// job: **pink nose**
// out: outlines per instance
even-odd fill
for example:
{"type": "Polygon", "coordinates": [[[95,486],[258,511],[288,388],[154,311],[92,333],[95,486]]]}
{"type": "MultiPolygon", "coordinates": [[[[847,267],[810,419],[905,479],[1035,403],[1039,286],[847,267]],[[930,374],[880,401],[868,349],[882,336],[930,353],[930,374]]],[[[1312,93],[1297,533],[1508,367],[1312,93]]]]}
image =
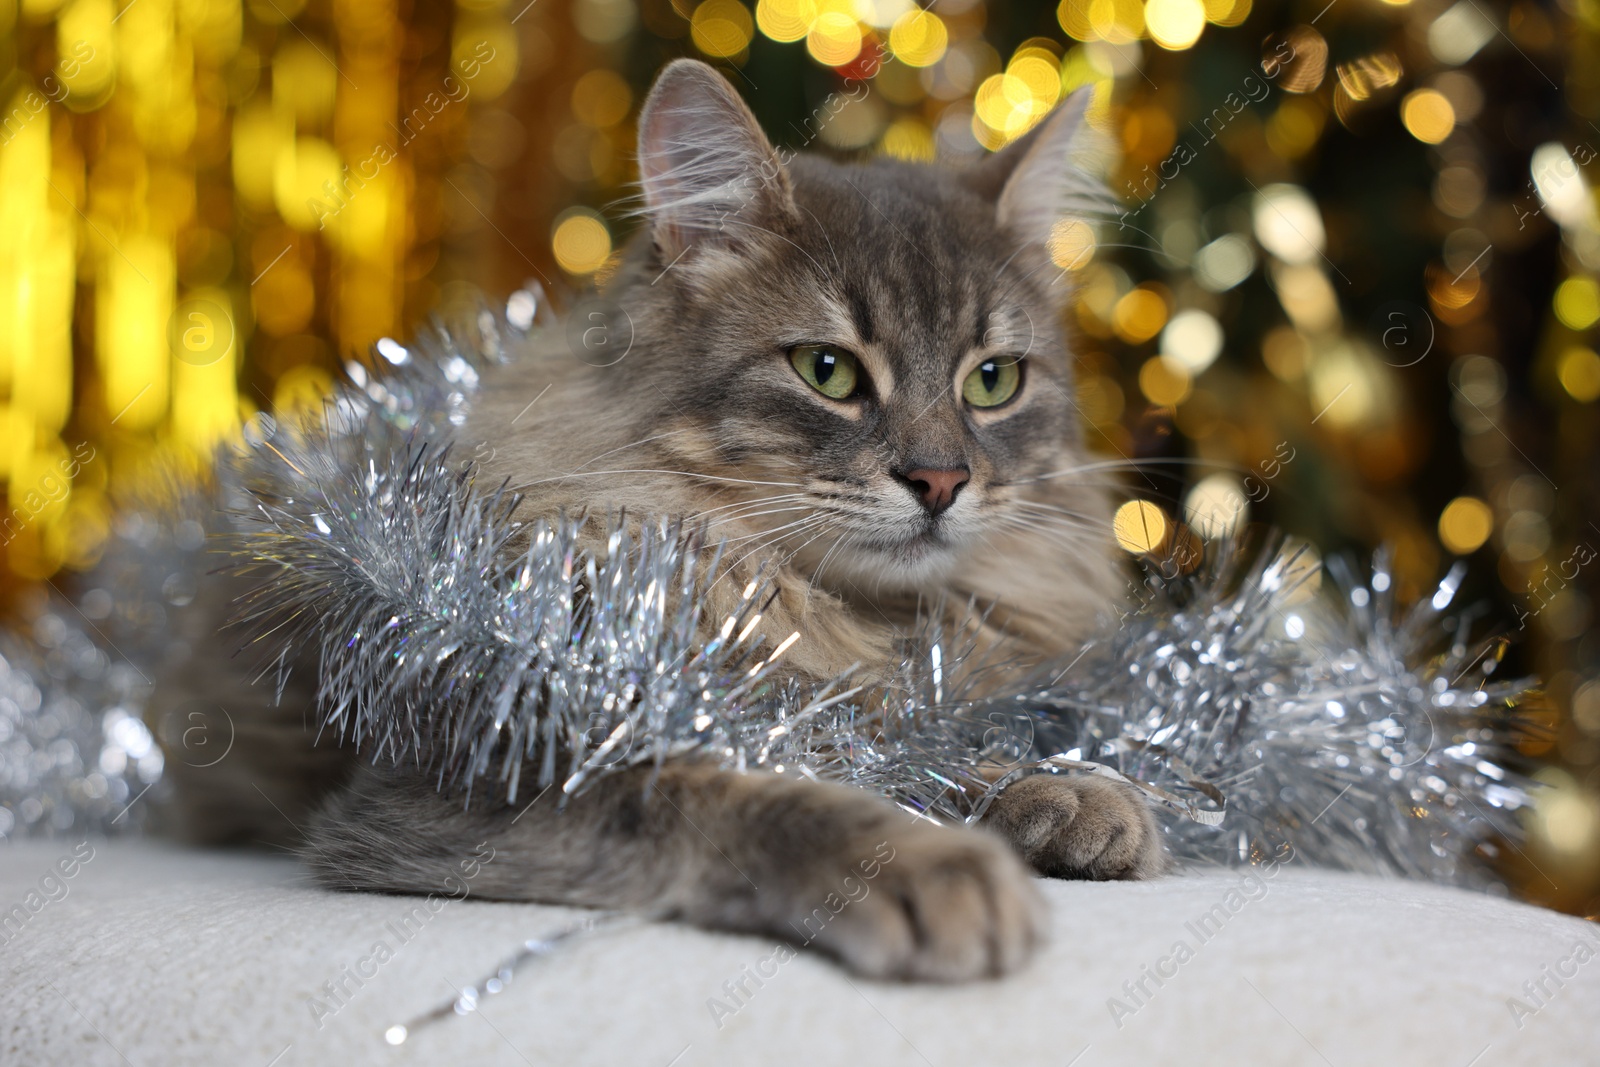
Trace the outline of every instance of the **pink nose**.
{"type": "Polygon", "coordinates": [[[915,469],[907,472],[901,477],[919,497],[932,515],[937,515],[952,506],[958,490],[971,479],[967,469],[915,469]]]}

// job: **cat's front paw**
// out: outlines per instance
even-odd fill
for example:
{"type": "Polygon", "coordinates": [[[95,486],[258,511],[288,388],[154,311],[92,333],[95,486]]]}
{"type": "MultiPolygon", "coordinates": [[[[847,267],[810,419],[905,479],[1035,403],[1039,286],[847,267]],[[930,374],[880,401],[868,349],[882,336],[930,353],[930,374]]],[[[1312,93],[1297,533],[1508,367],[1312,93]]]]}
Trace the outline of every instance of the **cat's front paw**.
{"type": "Polygon", "coordinates": [[[1050,877],[1094,880],[1154,878],[1166,867],[1159,830],[1150,808],[1132,787],[1093,774],[1069,775],[1044,773],[1023,778],[1004,788],[986,813],[983,824],[1006,838],[1038,872],[1050,877]]]}
{"type": "Polygon", "coordinates": [[[857,973],[874,978],[944,981],[960,981],[1006,974],[1020,967],[1031,955],[1045,930],[1045,908],[1028,872],[1004,841],[984,832],[918,823],[902,826],[896,820],[878,842],[858,842],[840,856],[855,870],[819,907],[806,912],[807,898],[799,897],[800,915],[790,923],[798,940],[831,953],[857,973]]]}

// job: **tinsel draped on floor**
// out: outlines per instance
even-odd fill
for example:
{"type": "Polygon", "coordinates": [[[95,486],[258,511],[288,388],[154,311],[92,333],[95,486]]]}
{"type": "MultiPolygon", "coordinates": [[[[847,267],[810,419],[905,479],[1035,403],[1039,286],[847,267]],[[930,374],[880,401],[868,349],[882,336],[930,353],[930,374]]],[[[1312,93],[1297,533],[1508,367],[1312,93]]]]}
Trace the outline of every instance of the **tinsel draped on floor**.
{"type": "MultiPolygon", "coordinates": [[[[554,329],[540,291],[521,291],[502,309],[434,329],[409,348],[383,341],[379,376],[353,364],[321,430],[309,431],[258,417],[216,491],[245,562],[266,581],[241,608],[241,633],[284,656],[319,655],[321,736],[358,742],[370,754],[422,760],[445,781],[520,796],[557,784],[569,794],[616,766],[693,752],[729,765],[853,783],[941,821],[976,819],[997,789],[979,770],[997,762],[1125,776],[1165,809],[1169,849],[1185,861],[1239,863],[1289,844],[1310,863],[1477,885],[1498,884],[1487,858],[1519,839],[1530,784],[1510,759],[1520,683],[1492,679],[1500,646],[1469,643],[1466,622],[1446,614],[1462,574],[1453,570],[1430,599],[1402,608],[1381,554],[1364,581],[1332,566],[1329,577],[1281,538],[1251,550],[1231,539],[1211,544],[1198,574],[1169,581],[1151,567],[1126,610],[1078,653],[993,697],[972,696],[986,667],[932,626],[907,641],[904,700],[866,704],[842,682],[811,692],[767,677],[782,649],[756,646],[745,629],[766,592],[755,587],[708,647],[696,647],[698,590],[715,577],[694,532],[664,522],[615,529],[604,560],[574,552],[574,523],[514,530],[509,495],[476,479],[469,455],[449,449],[487,362],[512,359],[533,333],[554,329]]],[[[126,806],[161,773],[142,705],[165,606],[191,598],[200,556],[196,522],[218,528],[216,515],[124,516],[116,548],[75,604],[57,601],[6,648],[0,681],[0,830],[8,834],[117,830],[139,823],[126,806]],[[138,649],[103,633],[109,604],[146,622],[138,649]]]]}

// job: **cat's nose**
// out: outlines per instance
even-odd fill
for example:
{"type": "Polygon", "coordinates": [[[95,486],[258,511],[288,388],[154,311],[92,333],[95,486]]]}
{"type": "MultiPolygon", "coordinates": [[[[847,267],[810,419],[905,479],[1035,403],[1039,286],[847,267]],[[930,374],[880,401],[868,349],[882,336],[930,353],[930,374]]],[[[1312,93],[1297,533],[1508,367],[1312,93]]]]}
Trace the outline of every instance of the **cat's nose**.
{"type": "Polygon", "coordinates": [[[942,469],[918,468],[902,473],[896,472],[896,477],[908,486],[919,498],[931,514],[936,516],[951,507],[960,488],[971,479],[967,468],[942,469]]]}

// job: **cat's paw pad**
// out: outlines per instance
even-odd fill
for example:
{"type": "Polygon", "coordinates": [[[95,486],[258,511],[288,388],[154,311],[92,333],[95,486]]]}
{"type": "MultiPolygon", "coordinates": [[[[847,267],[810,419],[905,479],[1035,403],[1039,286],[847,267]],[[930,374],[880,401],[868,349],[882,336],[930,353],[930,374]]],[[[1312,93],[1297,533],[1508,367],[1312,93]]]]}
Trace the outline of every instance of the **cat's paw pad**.
{"type": "Polygon", "coordinates": [[[914,824],[887,830],[883,843],[857,850],[880,861],[872,878],[859,876],[847,884],[850,899],[835,912],[814,909],[794,925],[800,939],[833,954],[853,970],[867,977],[955,982],[1008,973],[1029,959],[1045,928],[1045,908],[1028,872],[1002,840],[978,831],[914,824]]]}
{"type": "Polygon", "coordinates": [[[1076,775],[1036,774],[1016,781],[1001,792],[985,815],[984,824],[1012,842],[1034,869],[1049,877],[1093,880],[1150,878],[1160,874],[1166,865],[1158,827],[1148,805],[1132,787],[1092,774],[1076,775]]]}

